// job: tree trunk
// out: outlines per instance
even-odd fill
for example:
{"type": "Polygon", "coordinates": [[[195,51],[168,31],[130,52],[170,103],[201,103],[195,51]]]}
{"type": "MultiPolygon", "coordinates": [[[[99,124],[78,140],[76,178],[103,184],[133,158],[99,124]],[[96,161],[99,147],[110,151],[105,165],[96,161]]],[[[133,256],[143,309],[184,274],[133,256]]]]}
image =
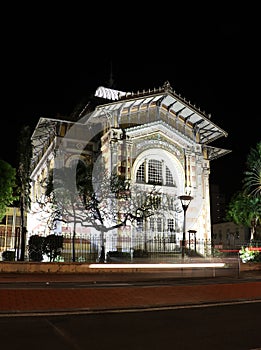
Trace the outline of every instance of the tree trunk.
{"type": "Polygon", "coordinates": [[[26,234],[26,227],[23,226],[21,232],[21,248],[20,261],[24,261],[25,259],[25,250],[26,234]]]}
{"type": "Polygon", "coordinates": [[[104,232],[101,232],[101,249],[100,253],[99,260],[100,263],[104,263],[105,261],[105,243],[104,232]]]}
{"type": "Polygon", "coordinates": [[[22,202],[20,207],[21,213],[21,244],[20,249],[21,247],[20,256],[20,261],[24,261],[25,257],[25,253],[26,235],[26,230],[24,216],[24,207],[22,202]]]}
{"type": "Polygon", "coordinates": [[[75,252],[75,243],[76,233],[75,228],[73,232],[72,247],[72,260],[74,263],[76,259],[75,252]]]}

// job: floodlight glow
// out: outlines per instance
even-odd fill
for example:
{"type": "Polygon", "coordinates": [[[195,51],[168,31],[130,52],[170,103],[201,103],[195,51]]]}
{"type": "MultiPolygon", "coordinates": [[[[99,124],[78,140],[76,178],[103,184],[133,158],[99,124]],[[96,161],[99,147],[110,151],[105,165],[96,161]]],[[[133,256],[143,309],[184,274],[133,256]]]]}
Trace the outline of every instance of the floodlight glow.
{"type": "Polygon", "coordinates": [[[144,268],[142,269],[151,268],[155,268],[159,269],[170,268],[174,269],[179,268],[205,268],[210,267],[214,268],[215,267],[220,268],[225,266],[225,263],[184,263],[170,264],[164,263],[162,264],[90,264],[88,268],[95,269],[131,269],[144,268]]]}

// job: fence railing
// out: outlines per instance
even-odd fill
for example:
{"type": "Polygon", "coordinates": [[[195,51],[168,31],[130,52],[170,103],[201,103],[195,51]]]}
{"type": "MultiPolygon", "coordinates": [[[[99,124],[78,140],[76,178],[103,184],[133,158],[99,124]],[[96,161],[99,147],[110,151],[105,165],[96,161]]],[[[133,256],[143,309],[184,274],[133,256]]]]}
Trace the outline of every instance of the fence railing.
{"type": "MultiPolygon", "coordinates": [[[[67,234],[63,236],[63,245],[59,255],[55,261],[73,262],[73,255],[76,262],[86,262],[90,263],[99,261],[100,252],[104,246],[105,258],[106,262],[121,261],[135,262],[142,260],[160,262],[169,262],[174,260],[181,259],[181,241],[178,242],[170,237],[156,237],[148,239],[141,235],[134,238],[125,236],[123,237],[110,237],[102,240],[100,236],[82,235],[77,235],[73,242],[73,237],[67,234]]],[[[194,239],[190,241],[186,241],[185,248],[185,257],[217,257],[223,255],[236,255],[242,245],[228,249],[225,243],[219,242],[219,244],[210,239],[194,239]]],[[[17,237],[8,236],[8,239],[0,236],[0,260],[2,260],[2,253],[7,251],[14,252],[10,255],[15,260],[19,260],[19,254],[20,248],[17,244],[17,237]]],[[[29,249],[33,249],[27,245],[25,254],[26,260],[29,260],[29,249]]],[[[261,242],[250,243],[256,246],[261,246],[261,242]]],[[[43,261],[49,261],[48,256],[43,256],[43,261]]],[[[243,246],[249,246],[250,242],[246,242],[243,246]]]]}

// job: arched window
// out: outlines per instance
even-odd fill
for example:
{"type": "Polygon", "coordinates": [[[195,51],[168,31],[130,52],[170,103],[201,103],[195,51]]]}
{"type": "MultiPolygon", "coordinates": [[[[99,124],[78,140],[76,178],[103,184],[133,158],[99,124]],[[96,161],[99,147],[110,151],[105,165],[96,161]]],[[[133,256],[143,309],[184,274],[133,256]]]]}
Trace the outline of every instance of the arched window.
{"type": "Polygon", "coordinates": [[[147,167],[145,164],[145,161],[140,165],[136,173],[136,182],[139,183],[146,183],[156,185],[176,186],[176,185],[174,181],[173,176],[170,170],[162,161],[153,159],[149,159],[147,163],[147,167]]]}
{"type": "Polygon", "coordinates": [[[162,184],[162,162],[161,162],[157,160],[149,160],[148,165],[148,183],[151,184],[162,184]]]}
{"type": "Polygon", "coordinates": [[[174,184],[173,176],[172,175],[168,167],[166,165],[166,183],[165,181],[166,185],[168,185],[173,186],[174,184]]]}
{"type": "Polygon", "coordinates": [[[136,175],[136,182],[140,183],[144,183],[145,181],[144,165],[144,163],[142,163],[139,168],[136,175]]]}

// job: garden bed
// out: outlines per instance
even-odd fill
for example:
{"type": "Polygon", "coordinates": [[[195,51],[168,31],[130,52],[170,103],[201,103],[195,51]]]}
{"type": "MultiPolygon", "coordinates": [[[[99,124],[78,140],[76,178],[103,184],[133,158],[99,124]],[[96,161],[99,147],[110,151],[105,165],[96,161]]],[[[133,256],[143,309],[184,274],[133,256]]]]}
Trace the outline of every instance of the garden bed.
{"type": "Polygon", "coordinates": [[[261,262],[252,262],[242,263],[241,261],[240,266],[240,271],[247,271],[260,270],[261,272],[261,262]]]}

